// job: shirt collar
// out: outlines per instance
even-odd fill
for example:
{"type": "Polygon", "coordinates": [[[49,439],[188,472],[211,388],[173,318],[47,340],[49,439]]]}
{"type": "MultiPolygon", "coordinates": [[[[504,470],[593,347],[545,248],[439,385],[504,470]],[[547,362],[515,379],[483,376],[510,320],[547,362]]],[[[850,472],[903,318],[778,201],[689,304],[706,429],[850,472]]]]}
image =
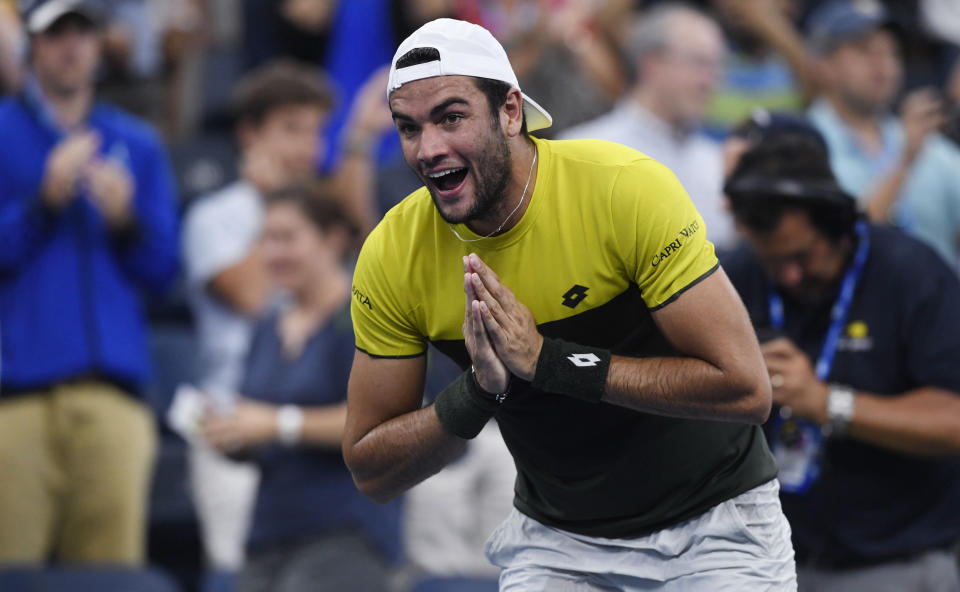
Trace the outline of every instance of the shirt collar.
{"type": "Polygon", "coordinates": [[[880,152],[876,154],[872,154],[865,149],[860,139],[854,131],[839,115],[830,101],[822,97],[813,102],[809,110],[811,119],[821,121],[821,131],[829,136],[833,136],[836,141],[832,143],[847,153],[866,160],[884,160],[899,155],[901,140],[900,128],[897,119],[889,114],[883,116],[879,124],[882,144],[880,152]]]}
{"type": "MultiPolygon", "coordinates": [[[[66,137],[71,131],[64,128],[57,120],[56,113],[53,106],[44,93],[36,76],[33,72],[27,71],[22,92],[23,101],[29,111],[33,113],[40,125],[59,138],[66,137]]],[[[90,108],[79,127],[86,127],[92,122],[97,105],[95,98],[91,103],[90,108]]]]}
{"type": "Polygon", "coordinates": [[[632,98],[626,97],[619,102],[616,109],[622,113],[639,129],[645,133],[654,133],[661,137],[668,138],[676,144],[682,144],[694,136],[693,130],[677,129],[632,98]]]}

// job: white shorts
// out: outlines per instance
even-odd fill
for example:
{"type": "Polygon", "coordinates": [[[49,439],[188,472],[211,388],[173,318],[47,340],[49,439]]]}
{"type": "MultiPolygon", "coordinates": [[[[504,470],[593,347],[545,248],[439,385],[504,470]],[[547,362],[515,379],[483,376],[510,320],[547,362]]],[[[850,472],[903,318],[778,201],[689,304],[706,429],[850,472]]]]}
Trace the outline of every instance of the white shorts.
{"type": "Polygon", "coordinates": [[[778,481],[773,480],[718,505],[701,515],[674,526],[643,537],[614,539],[585,536],[546,526],[516,510],[496,529],[487,542],[486,554],[491,563],[501,568],[500,590],[507,592],[640,591],[655,590],[668,592],[699,591],[721,592],[797,591],[796,572],[790,527],[780,507],[778,481]]]}

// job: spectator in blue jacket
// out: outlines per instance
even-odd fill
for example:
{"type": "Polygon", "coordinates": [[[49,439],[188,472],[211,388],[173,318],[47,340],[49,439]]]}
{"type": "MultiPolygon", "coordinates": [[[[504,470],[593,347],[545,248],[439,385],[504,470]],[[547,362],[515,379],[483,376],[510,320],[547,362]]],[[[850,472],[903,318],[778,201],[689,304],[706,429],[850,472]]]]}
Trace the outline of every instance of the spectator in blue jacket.
{"type": "Polygon", "coordinates": [[[0,503],[0,563],[38,563],[52,557],[65,562],[141,563],[144,557],[146,502],[156,438],[152,416],[136,394],[148,371],[145,318],[137,293],[161,291],[175,275],[177,264],[176,218],[172,177],[162,145],[151,129],[121,111],[95,101],[94,79],[101,52],[104,7],[91,0],[35,0],[21,2],[22,17],[30,37],[28,76],[22,93],[0,104],[0,264],[0,503]]]}

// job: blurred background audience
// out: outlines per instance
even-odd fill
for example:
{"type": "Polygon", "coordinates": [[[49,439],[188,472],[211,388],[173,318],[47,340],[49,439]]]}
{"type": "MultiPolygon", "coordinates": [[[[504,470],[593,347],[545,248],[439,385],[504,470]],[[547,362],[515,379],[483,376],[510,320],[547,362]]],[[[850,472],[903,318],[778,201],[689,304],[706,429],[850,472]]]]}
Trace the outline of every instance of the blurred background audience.
{"type": "Polygon", "coordinates": [[[351,249],[356,229],[337,202],[317,183],[301,182],[268,194],[265,205],[262,255],[270,280],[288,296],[261,316],[254,329],[237,400],[226,414],[211,406],[204,424],[204,438],[220,452],[250,456],[262,470],[248,541],[249,559],[240,577],[238,589],[249,592],[335,590],[357,589],[374,592],[388,589],[389,559],[399,552],[399,501],[378,505],[360,494],[343,462],[340,450],[346,416],[346,390],[354,351],[349,309],[352,281],[342,262],[351,249]]]}
{"type": "MultiPolygon", "coordinates": [[[[834,178],[884,238],[895,225],[931,247],[954,274],[960,273],[960,7],[956,0],[428,0],[0,0],[0,126],[7,141],[0,148],[0,466],[8,476],[0,484],[0,589],[19,589],[3,579],[18,570],[66,580],[59,588],[75,589],[71,565],[108,562],[153,569],[172,591],[292,590],[306,580],[318,588],[435,591],[496,590],[496,572],[483,561],[482,542],[509,509],[513,468],[494,424],[449,469],[412,490],[401,505],[373,506],[355,494],[337,446],[352,341],[343,324],[351,264],[364,237],[386,212],[420,184],[404,163],[385,97],[386,67],[398,43],[427,20],[452,16],[485,25],[505,45],[523,88],[555,116],[547,137],[610,139],[636,148],[671,167],[696,203],[719,250],[740,254],[750,226],[733,214],[722,184],[771,123],[794,130],[815,125],[834,178]],[[189,444],[163,420],[179,385],[192,385],[205,394],[196,438],[189,444]],[[343,574],[363,574],[364,586],[334,583],[343,574]]],[[[920,338],[897,342],[882,365],[902,370],[895,385],[852,384],[861,390],[900,393],[934,383],[915,360],[929,351],[920,338]]],[[[935,463],[920,452],[868,442],[849,445],[896,457],[898,463],[956,469],[960,456],[948,449],[935,463]]],[[[425,391],[427,401],[452,378],[450,361],[431,349],[425,391]]],[[[899,552],[899,534],[922,531],[922,519],[906,519],[887,540],[899,552]]],[[[799,549],[828,527],[804,518],[799,549]]],[[[910,318],[912,304],[891,300],[889,318],[910,318]]],[[[937,429],[923,421],[907,427],[930,437],[937,429]]],[[[929,410],[947,414],[954,400],[945,398],[929,410]]],[[[908,507],[885,498],[880,514],[908,507]]],[[[959,302],[946,302],[943,315],[957,317],[959,302]]]]}
{"type": "MultiPolygon", "coordinates": [[[[197,383],[208,395],[210,406],[223,410],[232,409],[242,379],[255,319],[264,312],[273,289],[268,278],[260,242],[264,217],[263,196],[295,182],[313,177],[322,123],[328,118],[333,98],[319,70],[290,61],[270,62],[251,72],[239,82],[232,101],[238,147],[239,179],[210,195],[199,198],[186,216],[183,238],[188,293],[196,326],[201,368],[197,383]]],[[[192,488],[201,524],[207,557],[214,570],[237,570],[241,567],[250,513],[257,485],[257,469],[248,463],[234,461],[201,444],[190,449],[192,488]]]]}
{"type": "Polygon", "coordinates": [[[632,147],[665,164],[681,181],[704,220],[709,238],[719,248],[730,246],[735,238],[732,224],[722,198],[722,157],[719,143],[702,132],[707,107],[720,82],[726,55],[723,34],[718,25],[707,15],[682,5],[665,3],[636,18],[629,33],[626,48],[636,72],[637,81],[615,108],[598,118],[562,132],[560,138],[587,138],[607,140],[632,147]]]}
{"type": "Polygon", "coordinates": [[[960,289],[958,278],[932,248],[888,226],[871,226],[857,211],[857,201],[836,183],[823,139],[808,122],[776,114],[748,128],[744,138],[750,145],[733,168],[725,187],[746,243],[721,262],[745,303],[758,334],[773,389],[774,412],[764,429],[779,466],[783,510],[791,523],[801,592],[935,590],[960,589],[955,546],[960,535],[960,518],[953,509],[960,490],[960,370],[960,317],[956,310],[960,289]]]}
{"type": "Polygon", "coordinates": [[[21,14],[30,49],[21,76],[21,92],[0,102],[0,126],[7,141],[0,147],[0,317],[3,348],[0,363],[0,440],[0,562],[41,565],[49,556],[66,563],[112,563],[139,567],[146,561],[146,511],[156,440],[154,420],[139,394],[148,377],[147,324],[138,293],[164,291],[177,273],[177,223],[173,178],[162,143],[150,126],[96,99],[95,78],[107,26],[105,7],[94,1],[68,3],[36,0],[23,3],[21,14]]]}
{"type": "Polygon", "coordinates": [[[937,131],[946,123],[943,92],[927,87],[914,90],[904,96],[898,117],[893,114],[894,102],[903,90],[902,28],[879,3],[834,2],[819,9],[810,17],[809,44],[817,56],[822,91],[810,108],[809,117],[824,136],[829,146],[831,163],[842,186],[857,198],[871,220],[896,223],[930,243],[956,268],[958,260],[960,181],[960,149],[937,131]]]}

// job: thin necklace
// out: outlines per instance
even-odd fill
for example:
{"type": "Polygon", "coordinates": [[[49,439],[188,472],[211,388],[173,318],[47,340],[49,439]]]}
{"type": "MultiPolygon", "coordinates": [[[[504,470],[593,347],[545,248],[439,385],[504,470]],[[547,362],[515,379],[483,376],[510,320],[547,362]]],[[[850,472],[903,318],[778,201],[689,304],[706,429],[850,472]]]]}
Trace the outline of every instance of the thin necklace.
{"type": "Polygon", "coordinates": [[[474,239],[464,239],[451,224],[447,224],[451,230],[460,241],[465,242],[476,242],[490,237],[500,232],[507,222],[520,207],[524,200],[532,176],[532,172],[537,161],[538,152],[535,147],[534,155],[528,175],[528,178],[522,194],[521,199],[516,206],[496,229],[487,235],[474,239]]]}

